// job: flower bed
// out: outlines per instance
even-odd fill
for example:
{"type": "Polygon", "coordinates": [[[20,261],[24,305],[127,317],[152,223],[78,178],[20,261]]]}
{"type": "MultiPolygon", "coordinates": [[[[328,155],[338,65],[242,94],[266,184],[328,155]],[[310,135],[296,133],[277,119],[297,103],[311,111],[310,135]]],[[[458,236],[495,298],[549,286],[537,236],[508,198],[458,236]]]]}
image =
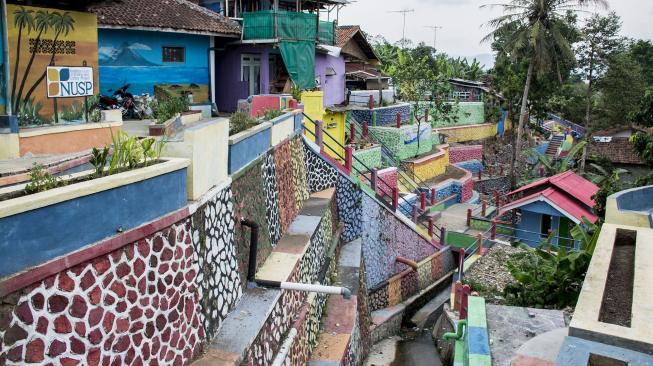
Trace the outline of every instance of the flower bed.
{"type": "MultiPolygon", "coordinates": [[[[186,169],[189,163],[186,159],[165,159],[160,163],[99,178],[87,180],[37,193],[0,201],[0,252],[13,254],[0,257],[0,277],[9,275],[74,251],[120,232],[134,228],[180,208],[186,204],[186,169]]],[[[26,188],[24,184],[0,190],[0,195],[15,195],[26,188]]],[[[89,171],[73,175],[71,179],[84,179],[95,172],[89,171]]]]}

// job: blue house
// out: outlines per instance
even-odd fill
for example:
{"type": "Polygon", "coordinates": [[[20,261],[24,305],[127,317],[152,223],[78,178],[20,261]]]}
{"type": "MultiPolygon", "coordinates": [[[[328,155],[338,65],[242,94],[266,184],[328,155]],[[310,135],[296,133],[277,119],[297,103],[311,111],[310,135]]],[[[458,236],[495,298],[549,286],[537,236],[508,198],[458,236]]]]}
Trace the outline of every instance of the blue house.
{"type": "Polygon", "coordinates": [[[551,232],[555,232],[553,244],[557,246],[573,247],[575,244],[569,231],[577,224],[582,223],[584,218],[594,223],[599,219],[592,211],[595,203],[592,197],[599,189],[596,185],[570,171],[560,174],[539,180],[507,194],[508,203],[500,208],[500,214],[513,210],[517,211],[519,219],[515,229],[515,236],[519,241],[534,247],[538,246],[551,232]]]}
{"type": "Polygon", "coordinates": [[[221,81],[215,73],[214,60],[215,44],[240,39],[241,30],[238,23],[224,16],[186,0],[165,1],[151,0],[123,0],[121,1],[106,1],[90,6],[88,10],[96,14],[98,21],[98,43],[100,86],[102,94],[109,94],[126,84],[130,84],[129,91],[136,95],[147,93],[151,95],[168,94],[178,96],[193,94],[193,101],[201,103],[210,101],[215,102],[215,85],[221,81]]]}

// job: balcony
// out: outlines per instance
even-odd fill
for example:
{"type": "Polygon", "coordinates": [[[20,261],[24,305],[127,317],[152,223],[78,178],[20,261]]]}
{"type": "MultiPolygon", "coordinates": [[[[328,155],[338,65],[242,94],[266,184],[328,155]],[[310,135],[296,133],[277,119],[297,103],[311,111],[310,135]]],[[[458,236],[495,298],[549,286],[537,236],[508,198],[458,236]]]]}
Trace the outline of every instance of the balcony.
{"type": "Polygon", "coordinates": [[[315,41],[320,44],[335,45],[335,23],[326,21],[318,21],[316,14],[296,12],[267,10],[265,11],[249,12],[243,13],[243,40],[250,41],[260,40],[273,41],[291,40],[298,41],[315,41]]]}

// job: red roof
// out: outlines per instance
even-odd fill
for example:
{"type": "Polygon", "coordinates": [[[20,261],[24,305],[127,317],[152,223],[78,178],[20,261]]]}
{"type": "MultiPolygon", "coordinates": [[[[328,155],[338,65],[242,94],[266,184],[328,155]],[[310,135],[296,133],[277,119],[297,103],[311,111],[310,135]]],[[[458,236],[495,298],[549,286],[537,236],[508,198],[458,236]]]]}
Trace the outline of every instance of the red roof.
{"type": "Polygon", "coordinates": [[[584,217],[593,222],[597,221],[598,217],[592,213],[591,208],[595,205],[595,201],[591,198],[599,189],[596,185],[568,170],[567,172],[543,179],[520,188],[506,195],[509,196],[524,192],[525,196],[508,203],[500,209],[504,211],[520,207],[536,201],[545,201],[558,210],[569,215],[579,221],[584,217]]]}

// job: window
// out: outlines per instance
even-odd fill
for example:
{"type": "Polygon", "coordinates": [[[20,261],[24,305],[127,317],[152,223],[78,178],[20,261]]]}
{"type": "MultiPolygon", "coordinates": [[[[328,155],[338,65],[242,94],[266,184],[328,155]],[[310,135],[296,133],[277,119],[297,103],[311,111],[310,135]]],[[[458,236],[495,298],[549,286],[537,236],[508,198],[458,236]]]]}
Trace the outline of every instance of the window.
{"type": "Polygon", "coordinates": [[[185,47],[168,47],[164,46],[162,49],[162,61],[172,63],[181,63],[185,62],[185,47]]]}

